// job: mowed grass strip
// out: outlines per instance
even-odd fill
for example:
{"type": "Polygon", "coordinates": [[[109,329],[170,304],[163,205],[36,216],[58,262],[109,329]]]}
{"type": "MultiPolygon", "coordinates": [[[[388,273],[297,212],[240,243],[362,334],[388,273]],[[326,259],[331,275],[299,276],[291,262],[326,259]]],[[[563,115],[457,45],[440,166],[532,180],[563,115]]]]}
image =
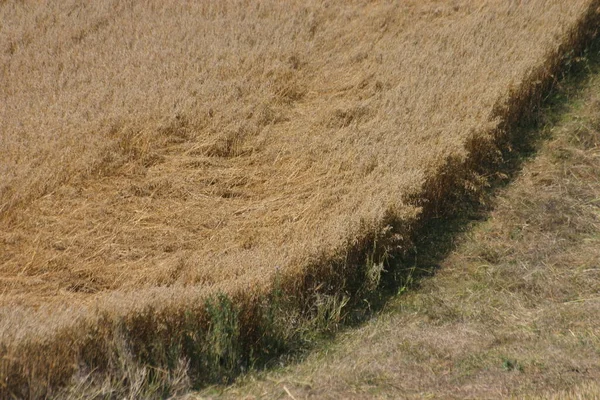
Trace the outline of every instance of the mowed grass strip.
{"type": "Polygon", "coordinates": [[[597,2],[586,0],[568,2],[539,0],[521,4],[498,1],[474,2],[409,1],[400,4],[351,2],[206,2],[200,3],[122,2],[37,4],[2,2],[2,127],[0,206],[0,341],[4,354],[2,361],[3,391],[41,395],[52,385],[65,382],[83,364],[95,371],[115,360],[111,355],[120,342],[113,337],[125,335],[127,347],[114,353],[150,360],[165,349],[180,351],[184,338],[194,344],[198,336],[187,332],[204,326],[214,333],[204,301],[222,291],[242,306],[241,318],[251,327],[253,301],[271,290],[277,276],[289,292],[299,294],[308,285],[321,289],[319,279],[334,276],[340,283],[377,239],[381,248],[404,245],[414,221],[433,215],[454,189],[477,191],[487,180],[469,169],[494,154],[504,127],[535,102],[570,48],[581,45],[595,16],[597,2]]]}
{"type": "Polygon", "coordinates": [[[562,91],[541,114],[539,132],[521,131],[539,139],[530,142],[536,149],[533,159],[523,159],[523,168],[507,186],[498,190],[485,208],[464,210],[462,218],[446,221],[444,230],[430,231],[432,245],[424,245],[415,263],[416,270],[438,264],[435,276],[421,280],[414,290],[392,299],[378,316],[358,329],[345,332],[303,361],[274,372],[252,375],[230,388],[212,388],[189,398],[283,399],[293,397],[297,399],[430,398],[596,399],[600,396],[600,237],[600,49],[597,44],[588,58],[580,59],[585,78],[563,85],[562,91]],[[439,250],[450,246],[449,254],[439,250]]]}

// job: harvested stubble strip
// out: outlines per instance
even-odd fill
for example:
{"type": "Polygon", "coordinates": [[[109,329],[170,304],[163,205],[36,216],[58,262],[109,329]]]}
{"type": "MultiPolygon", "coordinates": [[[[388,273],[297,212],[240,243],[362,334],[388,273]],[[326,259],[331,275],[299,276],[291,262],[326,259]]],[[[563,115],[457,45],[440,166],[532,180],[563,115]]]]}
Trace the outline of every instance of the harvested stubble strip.
{"type": "Polygon", "coordinates": [[[334,2],[216,1],[200,2],[116,2],[37,4],[7,1],[0,5],[1,134],[0,151],[0,334],[2,390],[18,384],[60,383],[72,374],[83,357],[102,357],[89,349],[110,335],[114,320],[142,327],[131,340],[142,340],[166,321],[174,328],[194,309],[202,325],[202,300],[217,292],[229,293],[239,304],[249,304],[268,290],[279,270],[291,293],[304,287],[308,275],[321,278],[340,273],[327,268],[345,265],[344,260],[385,230],[388,241],[404,236],[423,215],[421,205],[431,211],[460,184],[484,182],[469,175],[480,160],[491,157],[505,129],[542,90],[570,46],[579,45],[599,6],[596,0],[471,1],[334,2]]]}

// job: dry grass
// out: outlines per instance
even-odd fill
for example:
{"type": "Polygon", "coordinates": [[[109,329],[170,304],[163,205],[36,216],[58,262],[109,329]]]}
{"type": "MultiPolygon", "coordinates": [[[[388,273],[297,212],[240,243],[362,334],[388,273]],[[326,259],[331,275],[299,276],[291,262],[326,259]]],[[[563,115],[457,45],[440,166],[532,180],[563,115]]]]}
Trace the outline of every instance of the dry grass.
{"type": "MultiPolygon", "coordinates": [[[[156,333],[175,331],[190,308],[196,310],[198,327],[204,323],[203,301],[210,295],[224,291],[244,305],[268,290],[278,272],[291,291],[300,291],[308,278],[341,273],[317,267],[345,265],[347,257],[374,237],[385,236],[388,245],[410,230],[427,198],[438,205],[474,162],[491,156],[495,138],[539,95],[541,84],[551,78],[568,46],[581,45],[583,20],[598,7],[593,0],[538,0],[526,2],[412,1],[399,3],[238,1],[180,2],[60,2],[47,4],[7,1],[0,3],[2,141],[0,146],[0,346],[5,349],[0,372],[5,376],[3,390],[31,390],[34,396],[71,375],[79,362],[106,364],[106,348],[120,331],[113,324],[121,324],[136,344],[156,333]]],[[[467,182],[476,186],[486,182],[477,175],[467,182]]]]}
{"type": "MultiPolygon", "coordinates": [[[[510,185],[498,192],[487,220],[472,221],[464,233],[451,235],[456,248],[440,261],[440,270],[435,276],[423,280],[418,290],[396,297],[382,313],[359,329],[342,334],[335,342],[309,356],[305,361],[274,372],[247,376],[243,382],[220,393],[223,398],[267,399],[312,398],[325,399],[354,398],[593,399],[600,399],[600,296],[600,48],[596,45],[591,75],[580,94],[574,85],[561,94],[565,98],[545,114],[546,126],[539,135],[548,139],[510,185]],[[568,111],[557,113],[568,100],[568,111]]],[[[214,388],[203,392],[204,397],[215,398],[223,389],[214,388]]]]}

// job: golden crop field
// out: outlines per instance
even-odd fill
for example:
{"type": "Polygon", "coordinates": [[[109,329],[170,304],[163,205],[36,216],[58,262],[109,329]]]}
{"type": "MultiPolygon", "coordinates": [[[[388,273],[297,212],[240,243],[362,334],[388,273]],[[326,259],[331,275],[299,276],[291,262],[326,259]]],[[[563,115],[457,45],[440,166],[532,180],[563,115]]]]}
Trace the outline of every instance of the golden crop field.
{"type": "Polygon", "coordinates": [[[522,104],[521,98],[548,79],[568,46],[576,45],[585,23],[598,8],[597,0],[565,0],[246,1],[242,0],[50,2],[10,1],[0,2],[0,355],[0,391],[65,382],[82,358],[84,343],[114,321],[153,313],[174,315],[221,291],[243,302],[269,289],[277,273],[292,282],[309,269],[341,261],[364,238],[383,234],[400,236],[420,218],[422,200],[445,195],[444,182],[452,182],[453,166],[460,166],[485,151],[522,104]]]}

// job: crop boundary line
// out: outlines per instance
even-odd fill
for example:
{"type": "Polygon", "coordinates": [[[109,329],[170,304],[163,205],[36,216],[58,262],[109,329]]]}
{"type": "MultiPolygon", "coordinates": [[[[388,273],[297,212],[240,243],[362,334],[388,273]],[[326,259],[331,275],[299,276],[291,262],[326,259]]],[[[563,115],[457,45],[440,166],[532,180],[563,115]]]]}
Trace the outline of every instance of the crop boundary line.
{"type": "Polygon", "coordinates": [[[501,160],[499,155],[509,148],[515,128],[540,106],[565,67],[565,55],[573,51],[578,54],[597,36],[600,23],[600,0],[591,4],[581,20],[574,26],[558,49],[547,56],[544,64],[532,71],[510,95],[508,103],[496,105],[490,119],[500,118],[500,125],[493,131],[476,132],[464,143],[467,154],[463,159],[449,156],[435,174],[425,182],[420,195],[407,198],[407,202],[421,209],[419,216],[399,219],[393,215],[375,223],[360,236],[348,239],[345,246],[327,253],[336,255],[317,257],[299,273],[280,274],[259,293],[248,293],[242,289],[214,296],[175,315],[160,315],[167,311],[145,309],[134,316],[117,321],[101,315],[85,331],[86,339],[82,342],[70,332],[61,332],[46,343],[26,343],[11,354],[1,348],[0,371],[5,378],[0,383],[0,399],[11,396],[36,397],[51,396],[59,388],[70,383],[77,372],[95,378],[114,370],[119,358],[132,359],[134,363],[150,364],[153,372],[148,379],[158,381],[177,367],[173,362],[185,358],[189,369],[194,372],[200,383],[230,381],[258,360],[268,360],[288,349],[281,341],[288,338],[289,332],[282,332],[276,324],[298,318],[296,329],[302,329],[301,323],[308,323],[310,328],[326,331],[343,321],[342,312],[350,300],[349,307],[370,293],[364,286],[365,278],[372,271],[365,261],[371,258],[371,267],[384,261],[391,249],[409,252],[421,227],[441,214],[453,212],[463,199],[475,197],[488,184],[485,178],[501,160]],[[49,352],[63,362],[57,366],[46,356],[49,352]],[[59,344],[65,340],[75,347],[67,349],[59,344]],[[220,349],[231,345],[240,347],[234,350],[220,349]],[[167,323],[162,326],[158,324],[162,316],[167,323]],[[170,352],[178,353],[173,359],[168,358],[170,352]],[[213,367],[212,373],[202,376],[213,367]],[[229,342],[220,340],[235,338],[229,342]]]}

